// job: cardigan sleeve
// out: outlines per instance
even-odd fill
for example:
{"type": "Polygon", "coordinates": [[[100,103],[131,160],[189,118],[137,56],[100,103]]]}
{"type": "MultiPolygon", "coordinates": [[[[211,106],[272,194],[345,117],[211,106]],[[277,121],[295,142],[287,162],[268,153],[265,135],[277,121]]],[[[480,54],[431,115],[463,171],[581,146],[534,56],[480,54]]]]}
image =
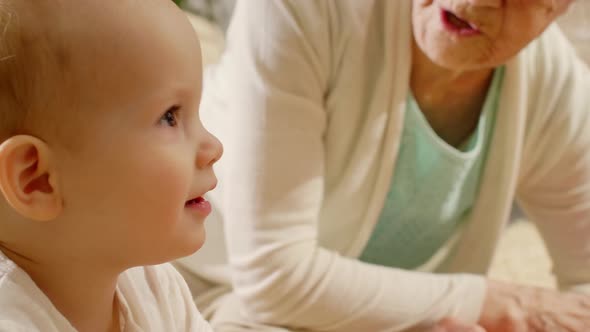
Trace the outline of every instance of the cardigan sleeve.
{"type": "Polygon", "coordinates": [[[574,50],[558,29],[553,27],[546,35],[532,54],[531,79],[531,96],[529,103],[531,110],[527,126],[523,158],[523,166],[518,196],[520,203],[528,215],[536,224],[544,240],[553,262],[553,271],[556,276],[560,289],[584,291],[590,295],[590,72],[586,64],[577,57],[574,50]]]}
{"type": "Polygon", "coordinates": [[[400,331],[422,323],[427,324],[450,315],[474,323],[478,319],[486,287],[484,278],[468,275],[437,275],[405,271],[367,264],[318,246],[318,227],[321,205],[324,198],[324,160],[325,156],[324,135],[330,118],[324,106],[324,98],[330,84],[333,53],[346,28],[334,26],[347,21],[345,17],[333,18],[344,9],[333,9],[348,1],[302,0],[257,0],[238,2],[228,34],[227,49],[219,65],[211,69],[211,79],[205,82],[205,99],[216,97],[220,102],[218,112],[232,123],[224,126],[231,133],[225,142],[224,196],[223,209],[226,237],[234,289],[240,300],[243,314],[258,323],[317,331],[400,331]]]}

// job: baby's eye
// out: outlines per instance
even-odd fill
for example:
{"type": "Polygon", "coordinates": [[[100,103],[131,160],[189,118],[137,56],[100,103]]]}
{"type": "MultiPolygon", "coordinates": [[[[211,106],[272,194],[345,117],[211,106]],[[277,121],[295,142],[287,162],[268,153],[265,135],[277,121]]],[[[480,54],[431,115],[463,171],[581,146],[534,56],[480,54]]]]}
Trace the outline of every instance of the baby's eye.
{"type": "Polygon", "coordinates": [[[178,123],[177,124],[178,113],[180,109],[180,107],[175,105],[176,106],[173,106],[164,113],[160,119],[159,122],[160,125],[166,125],[172,127],[176,127],[178,123]]]}

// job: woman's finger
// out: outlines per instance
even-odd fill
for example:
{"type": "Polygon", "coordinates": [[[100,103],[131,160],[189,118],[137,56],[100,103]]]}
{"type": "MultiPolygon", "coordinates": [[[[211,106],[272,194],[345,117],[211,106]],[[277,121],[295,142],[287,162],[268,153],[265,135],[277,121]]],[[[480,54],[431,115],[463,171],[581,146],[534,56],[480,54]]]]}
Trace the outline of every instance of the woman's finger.
{"type": "Polygon", "coordinates": [[[433,332],[487,332],[482,327],[476,324],[467,324],[453,318],[445,318],[438,323],[434,328],[433,332]]]}

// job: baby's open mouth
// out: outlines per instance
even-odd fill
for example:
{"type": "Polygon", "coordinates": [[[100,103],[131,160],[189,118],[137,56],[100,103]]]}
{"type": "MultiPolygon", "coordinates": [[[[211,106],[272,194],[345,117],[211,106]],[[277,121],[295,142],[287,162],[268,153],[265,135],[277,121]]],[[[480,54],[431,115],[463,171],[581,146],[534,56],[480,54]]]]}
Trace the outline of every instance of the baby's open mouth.
{"type": "Polygon", "coordinates": [[[479,31],[477,27],[471,23],[459,17],[450,11],[442,9],[442,18],[445,25],[449,28],[456,31],[463,33],[475,33],[479,31]]]}
{"type": "Polygon", "coordinates": [[[199,220],[202,220],[208,216],[212,211],[212,207],[210,203],[204,197],[200,196],[189,200],[185,202],[185,209],[191,213],[195,213],[199,216],[199,220]]]}
{"type": "Polygon", "coordinates": [[[185,204],[185,206],[190,206],[202,203],[206,200],[202,197],[198,197],[187,201],[185,204]]]}

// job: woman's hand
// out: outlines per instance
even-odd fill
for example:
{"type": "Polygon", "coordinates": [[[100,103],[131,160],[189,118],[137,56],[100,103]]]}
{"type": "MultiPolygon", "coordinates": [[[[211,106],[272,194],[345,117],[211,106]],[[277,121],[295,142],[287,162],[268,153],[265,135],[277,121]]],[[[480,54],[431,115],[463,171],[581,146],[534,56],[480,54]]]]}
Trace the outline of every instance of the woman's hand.
{"type": "Polygon", "coordinates": [[[431,330],[428,332],[487,332],[480,326],[476,324],[466,324],[452,318],[448,318],[441,321],[431,330]]]}
{"type": "Polygon", "coordinates": [[[489,281],[486,298],[479,323],[488,332],[585,332],[590,331],[590,296],[572,293],[560,293],[555,291],[539,288],[519,286],[501,282],[489,281]]]}

